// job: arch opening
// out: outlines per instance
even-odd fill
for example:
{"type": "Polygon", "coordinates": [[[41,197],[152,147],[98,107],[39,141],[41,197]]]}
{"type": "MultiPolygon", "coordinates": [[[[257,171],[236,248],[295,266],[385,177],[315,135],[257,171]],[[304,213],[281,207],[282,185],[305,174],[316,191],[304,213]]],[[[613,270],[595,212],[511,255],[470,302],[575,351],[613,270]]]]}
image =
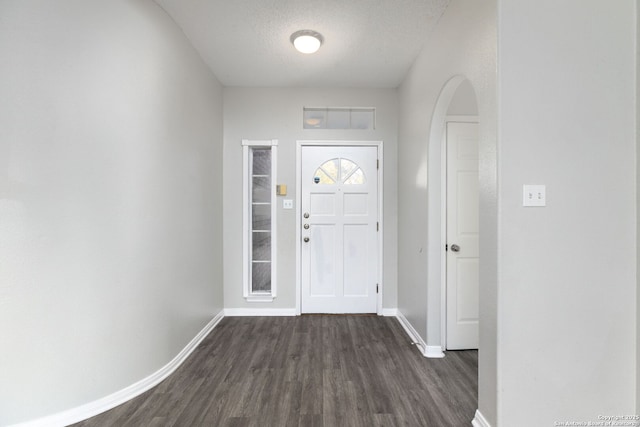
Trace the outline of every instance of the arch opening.
{"type": "Polygon", "coordinates": [[[428,152],[428,171],[427,180],[428,184],[427,231],[428,235],[427,272],[427,345],[429,349],[439,349],[439,351],[431,351],[431,357],[443,357],[446,346],[446,258],[444,250],[446,242],[446,131],[448,121],[478,121],[478,104],[473,83],[464,76],[456,75],[448,80],[443,86],[433,111],[430,128],[428,152]]]}

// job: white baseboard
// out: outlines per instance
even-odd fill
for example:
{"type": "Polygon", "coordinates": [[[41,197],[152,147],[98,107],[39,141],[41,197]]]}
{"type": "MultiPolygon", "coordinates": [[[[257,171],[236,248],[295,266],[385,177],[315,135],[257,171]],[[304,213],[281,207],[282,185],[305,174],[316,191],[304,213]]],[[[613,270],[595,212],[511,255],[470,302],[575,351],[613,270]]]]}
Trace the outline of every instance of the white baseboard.
{"type": "Polygon", "coordinates": [[[201,342],[215,327],[224,318],[224,311],[221,311],[184,347],[182,351],[163,367],[149,376],[123,389],[102,398],[72,409],[30,421],[14,425],[13,427],[62,427],[82,421],[111,409],[136,397],[157,385],[170,375],[182,364],[201,342]]]}
{"type": "Polygon", "coordinates": [[[424,353],[425,357],[430,358],[444,358],[445,356],[441,346],[426,346],[425,352],[424,353]]]}
{"type": "Polygon", "coordinates": [[[397,317],[398,310],[396,309],[398,308],[383,308],[382,311],[381,315],[387,317],[397,317]]]}
{"type": "Polygon", "coordinates": [[[296,316],[296,308],[286,309],[258,308],[228,308],[224,310],[224,315],[228,317],[259,316],[296,316]]]}
{"type": "Polygon", "coordinates": [[[472,426],[475,427],[491,427],[490,423],[487,421],[481,413],[479,409],[475,412],[474,420],[473,418],[472,422],[472,426]]]}
{"type": "Polygon", "coordinates": [[[402,313],[397,309],[396,318],[397,318],[407,334],[419,349],[423,356],[429,358],[443,358],[444,354],[441,346],[427,346],[426,342],[420,336],[415,329],[402,313]]]}

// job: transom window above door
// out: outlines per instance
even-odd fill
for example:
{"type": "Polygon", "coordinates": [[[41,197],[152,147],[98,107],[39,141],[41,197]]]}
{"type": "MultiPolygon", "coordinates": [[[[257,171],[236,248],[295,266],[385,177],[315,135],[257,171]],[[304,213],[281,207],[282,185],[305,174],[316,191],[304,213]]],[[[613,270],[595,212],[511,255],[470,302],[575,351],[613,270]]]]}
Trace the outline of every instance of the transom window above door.
{"type": "Polygon", "coordinates": [[[331,107],[325,108],[303,107],[303,129],[340,129],[375,130],[375,108],[353,108],[331,107]]]}
{"type": "Polygon", "coordinates": [[[317,184],[326,184],[324,185],[339,184],[354,185],[363,184],[366,182],[364,174],[362,170],[357,164],[350,160],[345,158],[335,158],[325,162],[315,171],[313,180],[317,184]]]}

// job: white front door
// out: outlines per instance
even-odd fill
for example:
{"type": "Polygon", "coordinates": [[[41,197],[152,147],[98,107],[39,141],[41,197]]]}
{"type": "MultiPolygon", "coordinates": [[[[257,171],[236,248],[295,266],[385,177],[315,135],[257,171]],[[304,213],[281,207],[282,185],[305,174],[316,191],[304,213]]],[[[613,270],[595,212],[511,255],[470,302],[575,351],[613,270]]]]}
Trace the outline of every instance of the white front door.
{"type": "Polygon", "coordinates": [[[378,242],[377,224],[378,220],[378,189],[377,146],[302,146],[301,159],[301,264],[302,313],[373,313],[377,312],[378,242]]]}
{"type": "Polygon", "coordinates": [[[479,216],[478,193],[478,123],[459,123],[449,122],[447,126],[447,250],[446,254],[447,300],[447,349],[477,349],[479,340],[479,216]]]}

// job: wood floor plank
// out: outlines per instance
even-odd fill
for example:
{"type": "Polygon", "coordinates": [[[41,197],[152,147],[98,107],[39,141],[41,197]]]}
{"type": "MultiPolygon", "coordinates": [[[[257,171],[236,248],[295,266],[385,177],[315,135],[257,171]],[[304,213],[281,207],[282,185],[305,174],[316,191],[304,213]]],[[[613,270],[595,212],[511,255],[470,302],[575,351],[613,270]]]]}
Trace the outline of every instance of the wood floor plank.
{"type": "Polygon", "coordinates": [[[323,421],[322,415],[316,414],[306,414],[300,416],[298,426],[301,427],[322,427],[325,425],[323,421]]]}
{"type": "Polygon", "coordinates": [[[156,387],[120,406],[75,425],[80,427],[127,426],[189,426],[276,427],[393,426],[448,427],[469,426],[477,405],[477,351],[449,351],[444,359],[425,359],[411,343],[396,319],[376,316],[309,315],[294,317],[236,317],[223,319],[177,371],[156,387]]]}

